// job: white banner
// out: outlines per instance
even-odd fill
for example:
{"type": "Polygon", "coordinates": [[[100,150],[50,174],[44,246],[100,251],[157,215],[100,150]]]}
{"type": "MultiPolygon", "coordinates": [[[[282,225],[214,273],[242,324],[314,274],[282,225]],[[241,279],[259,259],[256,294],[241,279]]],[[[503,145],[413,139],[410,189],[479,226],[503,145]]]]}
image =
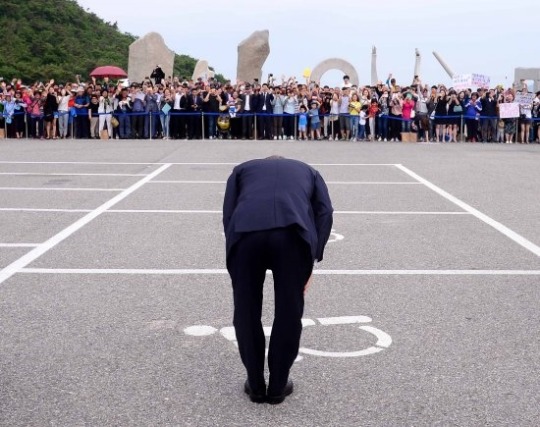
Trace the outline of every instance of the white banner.
{"type": "Polygon", "coordinates": [[[467,89],[471,89],[475,90],[479,88],[484,88],[489,89],[490,85],[490,77],[485,75],[477,74],[462,74],[460,75],[455,75],[453,78],[453,88],[458,91],[467,89]]]}
{"type": "Polygon", "coordinates": [[[500,117],[501,119],[510,118],[516,118],[520,116],[519,105],[516,101],[512,103],[500,103],[499,106],[500,117]]]}
{"type": "Polygon", "coordinates": [[[476,88],[476,89],[480,88],[489,89],[490,87],[490,77],[485,75],[477,74],[472,74],[472,88],[476,88]]]}
{"type": "Polygon", "coordinates": [[[535,97],[535,93],[528,93],[524,94],[521,92],[516,92],[514,102],[521,104],[525,104],[532,105],[535,97]]]}
{"type": "Polygon", "coordinates": [[[458,91],[470,88],[471,86],[472,79],[472,75],[468,74],[463,74],[465,75],[456,75],[453,77],[453,81],[452,85],[453,89],[457,90],[458,91]]]}

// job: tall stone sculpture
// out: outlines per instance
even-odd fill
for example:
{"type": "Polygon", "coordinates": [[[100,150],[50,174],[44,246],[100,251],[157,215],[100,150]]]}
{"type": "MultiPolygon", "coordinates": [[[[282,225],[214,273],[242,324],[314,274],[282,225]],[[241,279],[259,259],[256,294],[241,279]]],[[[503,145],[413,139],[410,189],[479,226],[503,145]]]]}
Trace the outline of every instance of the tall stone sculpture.
{"type": "Polygon", "coordinates": [[[447,73],[451,79],[452,78],[453,78],[455,74],[446,63],[440,56],[437,52],[434,51],[433,54],[437,60],[447,73]]]}
{"type": "Polygon", "coordinates": [[[416,47],[415,52],[415,61],[414,76],[420,76],[421,72],[421,55],[418,49],[416,47]]]}
{"type": "Polygon", "coordinates": [[[169,49],[166,45],[162,36],[156,32],[152,32],[147,34],[130,45],[129,50],[128,76],[130,81],[135,82],[140,82],[151,74],[156,65],[160,65],[166,76],[172,76],[174,66],[175,52],[169,49]]]}
{"type": "Polygon", "coordinates": [[[262,73],[262,68],[270,52],[269,37],[269,30],[264,30],[262,31],[256,31],[238,45],[238,56],[237,79],[242,81],[251,82],[255,79],[258,79],[261,83],[262,73]]]}
{"type": "Polygon", "coordinates": [[[378,80],[377,65],[377,53],[376,46],[373,46],[372,49],[371,71],[371,85],[373,86],[377,85],[378,80]]]}
{"type": "Polygon", "coordinates": [[[196,79],[201,78],[205,81],[207,81],[215,75],[214,71],[210,70],[208,63],[206,60],[199,60],[196,64],[192,77],[192,80],[198,80],[196,79]]]}

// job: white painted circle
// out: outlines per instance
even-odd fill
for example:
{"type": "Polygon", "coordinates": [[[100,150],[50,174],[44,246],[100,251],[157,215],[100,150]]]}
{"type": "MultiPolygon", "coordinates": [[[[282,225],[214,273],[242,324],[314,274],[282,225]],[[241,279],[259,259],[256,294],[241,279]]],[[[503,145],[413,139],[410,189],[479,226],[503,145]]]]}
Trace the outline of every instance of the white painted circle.
{"type": "MultiPolygon", "coordinates": [[[[310,355],[323,357],[342,358],[357,357],[369,355],[377,353],[389,347],[392,343],[391,337],[385,332],[377,328],[370,326],[361,326],[358,328],[374,335],[377,337],[377,342],[375,345],[362,350],[355,351],[341,352],[325,351],[303,347],[299,349],[299,353],[308,354],[310,355]]],[[[341,318],[332,318],[339,321],[341,318]]],[[[348,321],[343,323],[349,323],[348,321]]],[[[344,319],[348,320],[346,317],[344,319]]]]}
{"type": "Polygon", "coordinates": [[[217,330],[216,328],[210,326],[200,325],[194,325],[196,326],[191,326],[184,329],[184,333],[188,335],[195,336],[208,336],[213,334],[218,331],[217,330]]]}

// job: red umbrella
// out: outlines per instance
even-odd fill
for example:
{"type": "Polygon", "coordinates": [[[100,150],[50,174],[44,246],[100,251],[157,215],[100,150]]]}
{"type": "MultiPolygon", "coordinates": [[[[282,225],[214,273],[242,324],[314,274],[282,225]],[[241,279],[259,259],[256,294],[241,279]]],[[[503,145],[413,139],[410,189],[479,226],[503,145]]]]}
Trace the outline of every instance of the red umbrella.
{"type": "Polygon", "coordinates": [[[101,66],[93,70],[90,74],[91,77],[106,77],[119,78],[123,78],[127,77],[127,73],[122,69],[118,67],[114,66],[101,66]]]}

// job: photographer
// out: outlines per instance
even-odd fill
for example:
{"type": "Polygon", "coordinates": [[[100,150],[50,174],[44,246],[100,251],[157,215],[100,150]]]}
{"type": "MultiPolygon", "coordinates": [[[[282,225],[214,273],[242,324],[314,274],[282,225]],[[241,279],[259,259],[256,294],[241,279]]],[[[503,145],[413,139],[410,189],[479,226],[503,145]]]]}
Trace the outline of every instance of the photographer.
{"type": "Polygon", "coordinates": [[[165,74],[160,65],[156,65],[156,67],[152,72],[150,76],[150,77],[154,79],[155,85],[161,84],[163,81],[165,77],[165,74]]]}

